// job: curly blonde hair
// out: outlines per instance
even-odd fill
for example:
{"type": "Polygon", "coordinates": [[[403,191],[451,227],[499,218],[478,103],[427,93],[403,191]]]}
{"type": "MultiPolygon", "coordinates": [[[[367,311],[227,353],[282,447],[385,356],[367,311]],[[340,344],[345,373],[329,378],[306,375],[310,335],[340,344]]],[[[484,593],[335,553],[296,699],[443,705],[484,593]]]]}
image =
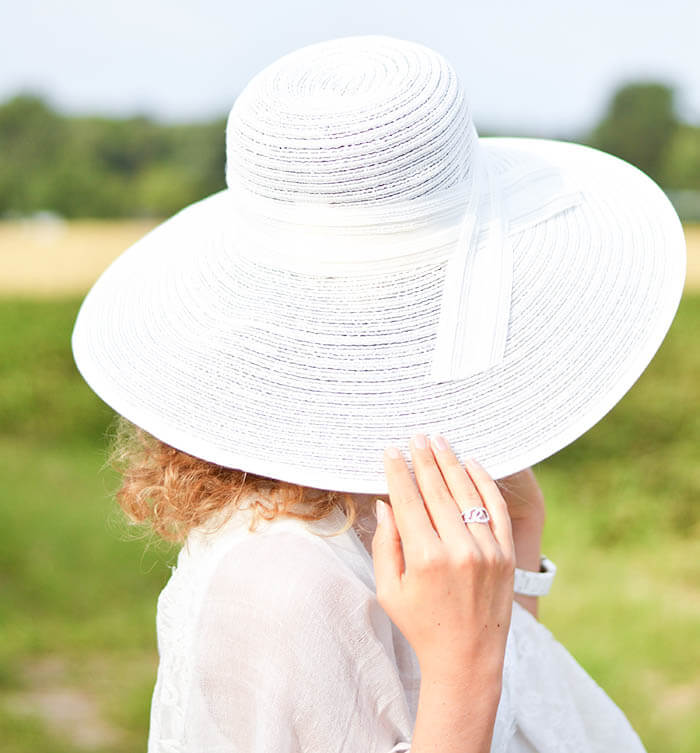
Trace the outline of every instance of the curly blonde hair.
{"type": "Polygon", "coordinates": [[[281,516],[309,521],[321,520],[339,506],[348,518],[347,524],[333,535],[343,532],[355,524],[359,511],[355,499],[349,493],[316,489],[214,464],[183,452],[163,442],[121,416],[117,416],[111,440],[107,464],[121,475],[121,484],[114,496],[131,523],[150,528],[164,540],[183,543],[191,529],[205,525],[208,530],[217,530],[244,499],[252,511],[249,529],[254,531],[262,519],[271,520],[281,516]],[[299,509],[300,502],[309,512],[299,509]],[[207,525],[213,520],[217,521],[213,527],[207,525]]]}

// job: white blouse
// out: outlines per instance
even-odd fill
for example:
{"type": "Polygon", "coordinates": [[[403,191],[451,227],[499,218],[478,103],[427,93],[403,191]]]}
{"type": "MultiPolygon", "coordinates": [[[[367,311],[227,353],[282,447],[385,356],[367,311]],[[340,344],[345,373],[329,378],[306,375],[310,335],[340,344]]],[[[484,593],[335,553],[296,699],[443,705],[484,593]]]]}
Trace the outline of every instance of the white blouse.
{"type": "MultiPolygon", "coordinates": [[[[193,530],[179,555],[177,565],[158,600],[157,625],[160,662],[153,696],[148,753],[395,753],[409,751],[417,709],[421,673],[414,650],[378,603],[371,556],[354,527],[339,536],[319,537],[340,529],[347,519],[339,508],[326,518],[309,524],[293,518],[262,522],[255,533],[248,532],[249,510],[238,511],[215,533],[193,530]]],[[[503,686],[491,748],[492,753],[643,753],[644,747],[621,711],[542,624],[515,602],[505,658],[503,686]]]]}

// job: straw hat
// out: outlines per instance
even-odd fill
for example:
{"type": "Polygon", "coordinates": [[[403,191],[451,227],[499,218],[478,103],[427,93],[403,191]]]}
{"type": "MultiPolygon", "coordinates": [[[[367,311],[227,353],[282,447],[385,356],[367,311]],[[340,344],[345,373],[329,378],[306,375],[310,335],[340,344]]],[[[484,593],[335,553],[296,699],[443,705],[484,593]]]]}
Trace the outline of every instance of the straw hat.
{"type": "Polygon", "coordinates": [[[76,364],[89,385],[111,407],[158,438],[190,454],[221,465],[320,488],[363,493],[387,493],[381,450],[390,443],[405,449],[414,432],[444,433],[460,457],[475,456],[496,479],[540,461],[576,439],[604,416],[634,384],[659,348],[678,307],[685,275],[685,243],[679,219],[662,191],[645,175],[624,161],[585,146],[540,139],[477,137],[468,100],[453,68],[441,55],[423,46],[385,36],[343,38],[308,46],[283,57],[254,77],[234,103],[227,123],[226,189],[186,207],[129,248],[105,270],[82,303],[71,340],[76,364]]]}

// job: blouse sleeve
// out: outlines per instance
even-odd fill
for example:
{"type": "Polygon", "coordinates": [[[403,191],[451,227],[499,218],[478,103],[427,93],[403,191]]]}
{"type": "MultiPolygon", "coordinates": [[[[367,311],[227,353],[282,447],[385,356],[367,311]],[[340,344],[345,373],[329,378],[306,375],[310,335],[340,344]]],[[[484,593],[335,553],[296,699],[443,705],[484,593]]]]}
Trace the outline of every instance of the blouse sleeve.
{"type": "Polygon", "coordinates": [[[252,535],[235,545],[219,562],[206,596],[197,634],[194,673],[202,711],[222,742],[221,750],[251,753],[393,753],[409,750],[412,723],[394,655],[391,622],[373,593],[323,541],[288,530],[267,535],[252,535]]]}

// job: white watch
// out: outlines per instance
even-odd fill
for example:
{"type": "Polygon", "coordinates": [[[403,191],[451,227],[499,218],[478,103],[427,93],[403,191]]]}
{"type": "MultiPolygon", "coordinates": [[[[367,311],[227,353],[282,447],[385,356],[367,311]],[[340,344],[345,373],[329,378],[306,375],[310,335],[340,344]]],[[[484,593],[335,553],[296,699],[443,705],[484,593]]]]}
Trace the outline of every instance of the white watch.
{"type": "Polygon", "coordinates": [[[540,572],[528,571],[515,567],[514,588],[514,592],[520,595],[533,596],[541,596],[546,595],[549,591],[557,569],[555,564],[545,556],[543,554],[540,559],[540,572]]]}

